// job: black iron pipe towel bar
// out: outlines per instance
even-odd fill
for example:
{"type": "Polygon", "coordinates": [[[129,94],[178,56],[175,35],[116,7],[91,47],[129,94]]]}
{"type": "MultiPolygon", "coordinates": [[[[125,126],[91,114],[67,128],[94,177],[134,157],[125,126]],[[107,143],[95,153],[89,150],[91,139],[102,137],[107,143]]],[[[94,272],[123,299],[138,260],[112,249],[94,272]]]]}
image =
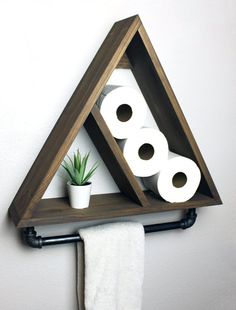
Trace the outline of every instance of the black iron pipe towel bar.
{"type": "MultiPolygon", "coordinates": [[[[24,229],[24,240],[30,247],[35,248],[41,248],[44,246],[70,243],[79,242],[83,241],[78,233],[69,235],[53,236],[49,237],[45,237],[37,236],[37,232],[35,231],[34,227],[29,227],[24,229]]],[[[179,221],[170,222],[157,224],[147,225],[144,226],[145,233],[149,233],[168,230],[179,229],[186,229],[191,227],[195,223],[197,215],[196,213],[196,209],[189,209],[186,214],[184,218],[179,221]]]]}

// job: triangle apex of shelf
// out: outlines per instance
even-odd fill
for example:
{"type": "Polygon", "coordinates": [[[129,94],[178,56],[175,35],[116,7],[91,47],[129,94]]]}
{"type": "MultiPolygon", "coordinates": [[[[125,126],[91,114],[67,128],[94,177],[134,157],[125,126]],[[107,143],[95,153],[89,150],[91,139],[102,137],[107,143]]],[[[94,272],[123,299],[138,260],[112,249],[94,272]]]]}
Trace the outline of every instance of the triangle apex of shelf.
{"type": "MultiPolygon", "coordinates": [[[[126,63],[132,72],[160,129],[166,136],[174,151],[182,153],[196,161],[202,173],[202,180],[200,186],[199,193],[203,193],[209,200],[207,204],[212,204],[211,195],[215,202],[220,202],[220,197],[192,134],[157,56],[138,15],[135,15],[115,23],[106,37],[54,127],[17,193],[9,209],[9,213],[17,227],[21,226],[28,220],[33,223],[37,207],[43,195],[80,129],[84,125],[121,191],[125,193],[125,197],[129,197],[130,201],[145,208],[140,208],[140,214],[145,211],[141,209],[150,208],[150,203],[120,152],[116,151],[114,139],[95,105],[97,99],[115,68],[125,59],[126,63]],[[161,118],[169,120],[168,124],[161,118]]],[[[62,221],[59,216],[56,222],[62,221]]],[[[208,201],[203,199],[202,204],[208,201]]],[[[201,206],[200,199],[197,205],[201,206]]]]}

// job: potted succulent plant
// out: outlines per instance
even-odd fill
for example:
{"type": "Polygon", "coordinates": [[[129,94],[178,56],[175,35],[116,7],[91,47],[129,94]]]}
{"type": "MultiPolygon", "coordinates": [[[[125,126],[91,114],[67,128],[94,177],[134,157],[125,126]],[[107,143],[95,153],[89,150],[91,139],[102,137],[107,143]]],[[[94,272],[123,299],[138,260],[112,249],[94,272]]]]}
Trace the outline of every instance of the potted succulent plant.
{"type": "Polygon", "coordinates": [[[63,160],[62,166],[68,174],[69,180],[67,183],[67,187],[70,203],[73,208],[82,209],[88,207],[89,205],[91,190],[91,184],[90,179],[94,173],[98,166],[98,163],[95,163],[87,172],[87,166],[90,153],[88,153],[82,157],[78,149],[77,153],[74,153],[73,160],[69,155],[67,160],[63,160]]]}

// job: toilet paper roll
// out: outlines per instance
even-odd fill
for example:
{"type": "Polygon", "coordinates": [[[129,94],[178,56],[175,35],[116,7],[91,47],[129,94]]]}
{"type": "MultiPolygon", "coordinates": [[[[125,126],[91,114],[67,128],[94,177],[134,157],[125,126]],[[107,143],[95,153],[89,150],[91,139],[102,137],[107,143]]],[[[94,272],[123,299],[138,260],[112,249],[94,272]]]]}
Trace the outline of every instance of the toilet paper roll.
{"type": "Polygon", "coordinates": [[[160,170],[162,166],[168,158],[168,143],[165,137],[158,129],[154,128],[147,128],[143,127],[135,132],[135,133],[126,140],[122,140],[118,142],[118,143],[122,150],[125,158],[132,171],[135,176],[144,177],[150,176],[156,174],[160,170]]]}
{"type": "Polygon", "coordinates": [[[147,105],[140,91],[138,91],[130,87],[121,86],[107,85],[102,92],[97,102],[101,113],[113,136],[118,139],[124,139],[133,133],[138,129],[143,126],[144,121],[146,117],[147,111],[147,105]]]}
{"type": "Polygon", "coordinates": [[[195,162],[188,158],[169,152],[168,159],[159,172],[153,176],[146,178],[142,179],[145,186],[146,187],[162,197],[165,200],[172,203],[177,202],[184,202],[190,199],[195,193],[199,185],[201,177],[201,174],[199,169],[195,162]]]}

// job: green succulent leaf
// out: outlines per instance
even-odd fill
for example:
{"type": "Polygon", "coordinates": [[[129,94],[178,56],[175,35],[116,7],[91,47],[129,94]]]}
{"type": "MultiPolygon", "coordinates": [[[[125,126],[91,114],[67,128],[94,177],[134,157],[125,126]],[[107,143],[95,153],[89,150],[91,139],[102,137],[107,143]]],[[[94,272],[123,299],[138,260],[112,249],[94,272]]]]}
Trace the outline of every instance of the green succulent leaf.
{"type": "Polygon", "coordinates": [[[86,169],[89,156],[89,153],[85,155],[82,160],[81,167],[81,172],[80,170],[82,181],[83,181],[86,169]]]}
{"type": "Polygon", "coordinates": [[[92,177],[95,172],[95,171],[98,167],[98,163],[95,163],[86,175],[83,180],[83,184],[87,183],[90,178],[92,177]]]}
{"type": "Polygon", "coordinates": [[[69,163],[68,164],[65,160],[62,165],[63,168],[65,169],[69,176],[72,181],[74,178],[75,173],[74,172],[73,165],[72,167],[69,163]]]}
{"type": "Polygon", "coordinates": [[[68,154],[67,157],[68,158],[70,163],[72,166],[73,168],[73,162],[70,156],[68,154]]]}
{"type": "Polygon", "coordinates": [[[81,175],[78,170],[75,170],[75,181],[76,185],[82,185],[81,182],[82,184],[82,180],[81,175]]]}
{"type": "Polygon", "coordinates": [[[88,172],[86,172],[87,167],[90,154],[90,152],[86,154],[82,157],[79,151],[78,149],[77,153],[74,153],[73,157],[73,161],[70,156],[67,155],[67,160],[64,160],[62,164],[61,164],[67,173],[72,184],[75,185],[82,185],[86,184],[93,175],[98,167],[98,163],[97,162],[90,168],[88,172]]]}

